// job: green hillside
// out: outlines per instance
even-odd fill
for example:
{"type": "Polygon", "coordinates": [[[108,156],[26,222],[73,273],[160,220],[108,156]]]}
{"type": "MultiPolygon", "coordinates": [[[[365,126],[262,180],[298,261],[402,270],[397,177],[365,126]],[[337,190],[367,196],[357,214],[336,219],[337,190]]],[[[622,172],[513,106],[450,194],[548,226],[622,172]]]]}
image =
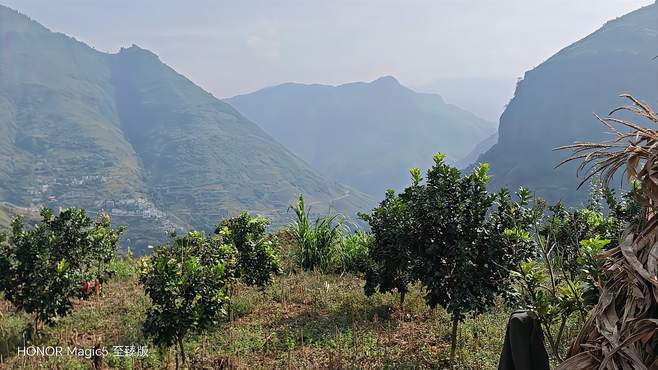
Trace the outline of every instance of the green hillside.
{"type": "Polygon", "coordinates": [[[373,204],[368,197],[324,178],[228,105],[218,100],[161,62],[156,55],[134,46],[113,54],[102,53],[65,35],[53,32],[11,9],[0,7],[0,123],[0,199],[22,207],[82,207],[93,213],[103,209],[112,212],[115,222],[129,225],[131,243],[140,248],[163,239],[165,230],[173,228],[210,228],[219,218],[244,209],[271,217],[277,226],[287,221],[286,208],[299,193],[305,193],[319,211],[330,207],[348,215],[367,209],[373,204]]]}
{"type": "Polygon", "coordinates": [[[495,125],[457,107],[446,103],[438,95],[417,93],[401,85],[394,77],[386,76],[369,83],[352,83],[338,86],[287,84],[264,89],[250,94],[235,97],[227,100],[241,112],[254,121],[275,138],[329,177],[365,192],[379,197],[388,188],[400,188],[408,183],[408,169],[415,166],[427,167],[434,153],[442,152],[448,155],[449,160],[456,161],[467,155],[477,144],[495,132],[495,125]]]}
{"type": "Polygon", "coordinates": [[[478,159],[491,163],[492,187],[507,185],[513,188],[524,185],[551,201],[563,200],[574,204],[585,198],[587,189],[575,192],[579,180],[575,176],[575,165],[553,169],[568,153],[551,151],[556,147],[570,144],[576,141],[600,140],[609,138],[604,127],[593,117],[593,112],[603,116],[626,101],[617,96],[623,93],[630,93],[654,106],[658,104],[658,60],[653,59],[658,53],[658,34],[657,23],[658,7],[654,4],[607,23],[602,28],[585,38],[564,49],[533,70],[529,71],[518,85],[514,97],[501,117],[498,143],[478,159]]]}

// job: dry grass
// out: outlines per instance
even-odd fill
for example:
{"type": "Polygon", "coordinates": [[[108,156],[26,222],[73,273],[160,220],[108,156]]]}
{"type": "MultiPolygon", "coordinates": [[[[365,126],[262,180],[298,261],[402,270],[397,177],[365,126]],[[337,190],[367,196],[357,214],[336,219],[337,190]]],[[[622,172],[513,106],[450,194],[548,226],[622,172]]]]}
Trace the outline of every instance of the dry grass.
{"type": "MultiPolygon", "coordinates": [[[[430,310],[425,306],[420,288],[414,287],[405,302],[404,309],[398,306],[398,297],[391,295],[363,296],[363,280],[351,275],[329,275],[302,272],[278,277],[272,286],[264,291],[243,287],[239,289],[234,305],[235,321],[223,325],[214,332],[192,338],[186,344],[190,368],[270,369],[275,368],[302,369],[415,369],[420,368],[435,369],[444,367],[449,354],[450,316],[442,310],[430,310]]],[[[44,345],[79,346],[83,347],[147,344],[140,332],[140,326],[149,303],[136,279],[134,269],[128,267],[123,274],[106,287],[106,295],[96,300],[78,303],[73,314],[45,331],[38,343],[44,345]]],[[[467,321],[461,326],[457,369],[492,369],[496,367],[503,339],[508,310],[503,309],[467,321]]],[[[21,343],[21,332],[30,320],[26,315],[13,312],[10,306],[3,302],[0,306],[3,314],[0,324],[0,345],[5,347],[1,368],[53,369],[90,368],[92,363],[90,359],[72,357],[30,358],[16,356],[15,346],[21,343]]],[[[173,352],[149,348],[148,358],[132,359],[107,356],[104,365],[110,368],[131,369],[174,368],[173,352]]]]}

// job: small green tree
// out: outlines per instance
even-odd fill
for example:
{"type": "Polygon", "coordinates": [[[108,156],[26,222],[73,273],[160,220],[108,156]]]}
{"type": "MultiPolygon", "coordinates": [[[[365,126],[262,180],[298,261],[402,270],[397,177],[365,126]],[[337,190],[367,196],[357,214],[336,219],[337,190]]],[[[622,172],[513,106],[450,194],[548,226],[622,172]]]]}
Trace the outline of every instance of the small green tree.
{"type": "Polygon", "coordinates": [[[15,218],[12,223],[11,238],[0,246],[0,290],[4,291],[5,297],[18,308],[35,315],[34,329],[38,330],[40,323],[52,324],[58,317],[65,316],[72,310],[72,298],[86,298],[90,294],[80,286],[85,282],[92,280],[103,280],[111,273],[109,263],[116,255],[122,228],[112,229],[108,215],[101,215],[94,223],[82,209],[69,208],[55,216],[49,208],[41,211],[42,221],[33,228],[28,229],[21,217],[15,218]]]}
{"type": "Polygon", "coordinates": [[[458,325],[469,314],[479,314],[492,305],[495,297],[508,287],[510,271],[527,254],[529,230],[537,216],[537,212],[528,207],[530,196],[528,191],[523,189],[518,192],[519,200],[513,201],[508,191],[504,190],[497,194],[489,194],[486,187],[489,180],[487,164],[482,164],[470,174],[463,176],[458,169],[445,164],[443,155],[435,155],[433,167],[427,172],[427,179],[423,183],[419,169],[411,169],[412,184],[398,196],[392,191],[387,192],[385,200],[366,219],[370,225],[375,239],[370,255],[373,267],[370,273],[366,275],[365,294],[370,294],[376,289],[382,292],[397,289],[403,298],[409,283],[420,280],[426,291],[425,301],[431,307],[442,306],[452,315],[452,342],[450,360],[454,363],[458,325]]]}
{"type": "Polygon", "coordinates": [[[413,248],[417,249],[418,267],[418,278],[427,289],[426,302],[431,307],[442,306],[452,315],[452,342],[450,360],[454,363],[458,325],[469,313],[479,313],[491,305],[498,290],[500,279],[504,274],[499,271],[509,265],[506,260],[494,259],[501,256],[489,247],[490,237],[486,218],[488,210],[494,204],[495,196],[487,192],[487,185],[489,178],[487,174],[488,165],[482,164],[470,174],[462,177],[459,170],[444,163],[444,155],[436,155],[433,166],[427,173],[427,179],[421,194],[413,199],[411,205],[413,212],[414,223],[418,229],[413,248]]]}
{"type": "Polygon", "coordinates": [[[374,239],[369,253],[370,267],[366,270],[364,292],[369,296],[376,292],[384,293],[396,290],[400,295],[400,304],[403,305],[409,284],[416,280],[413,273],[416,256],[413,248],[413,239],[416,235],[409,205],[413,197],[418,194],[420,187],[420,170],[415,168],[411,170],[413,183],[411,187],[407,188],[403,194],[398,196],[393,190],[387,190],[384,201],[368,215],[360,215],[364,220],[368,222],[374,239]]]}
{"type": "Polygon", "coordinates": [[[206,237],[202,232],[193,231],[182,237],[176,237],[171,244],[161,246],[156,248],[152,256],[143,261],[140,280],[153,303],[147,314],[143,327],[143,333],[157,345],[166,347],[177,346],[176,367],[179,368],[179,357],[185,363],[184,339],[191,333],[200,333],[214,328],[226,314],[226,307],[229,302],[228,291],[229,281],[236,265],[236,251],[233,245],[225,242],[221,236],[206,237]]]}
{"type": "Polygon", "coordinates": [[[272,282],[273,275],[280,273],[281,269],[281,263],[275,247],[276,243],[275,237],[266,234],[266,227],[270,224],[267,218],[259,216],[254,217],[243,211],[239,216],[221,221],[215,231],[216,235],[221,235],[226,242],[234,245],[237,251],[237,261],[236,278],[251,286],[265,287],[272,282]]]}

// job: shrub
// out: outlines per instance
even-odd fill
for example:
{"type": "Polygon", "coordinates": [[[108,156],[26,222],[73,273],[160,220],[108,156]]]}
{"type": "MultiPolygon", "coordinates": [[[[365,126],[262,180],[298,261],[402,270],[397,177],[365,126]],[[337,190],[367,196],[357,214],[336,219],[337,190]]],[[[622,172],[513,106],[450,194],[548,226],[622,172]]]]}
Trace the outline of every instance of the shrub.
{"type": "Polygon", "coordinates": [[[49,208],[41,211],[42,221],[31,229],[27,229],[21,217],[13,219],[10,239],[0,246],[0,288],[5,294],[5,298],[11,302],[19,309],[35,315],[35,330],[38,330],[40,323],[52,324],[58,317],[65,316],[72,310],[72,298],[85,298],[89,296],[89,290],[82,289],[82,283],[94,280],[102,283],[111,273],[109,264],[116,255],[122,228],[114,229],[110,226],[110,218],[106,215],[100,215],[94,223],[83,210],[70,208],[55,216],[49,208]]]}
{"type": "Polygon", "coordinates": [[[426,301],[430,307],[442,306],[451,314],[453,323],[452,334],[451,362],[454,362],[458,324],[469,314],[479,314],[491,306],[495,298],[505,288],[511,268],[518,262],[517,249],[519,238],[504,233],[513,224],[517,235],[525,235],[533,218],[521,219],[519,210],[527,205],[527,194],[523,191],[519,203],[512,202],[508,192],[504,191],[497,196],[487,192],[488,177],[486,164],[481,164],[470,174],[462,176],[459,170],[445,164],[443,155],[436,155],[434,165],[427,173],[426,183],[411,200],[412,224],[415,229],[412,247],[417,252],[418,264],[417,270],[418,278],[427,290],[426,301]],[[496,199],[500,201],[494,217],[486,218],[496,199]]]}
{"type": "Polygon", "coordinates": [[[220,235],[225,242],[233,244],[237,252],[237,268],[235,272],[235,277],[242,280],[246,284],[250,286],[255,285],[263,288],[271,283],[273,275],[281,272],[281,263],[275,249],[275,237],[266,234],[266,228],[269,223],[268,219],[260,216],[254,217],[245,212],[236,217],[221,221],[214,234],[220,235]]]}
{"type": "Polygon", "coordinates": [[[378,207],[374,209],[370,215],[362,215],[363,219],[369,223],[373,237],[372,244],[368,254],[371,263],[365,274],[365,280],[364,293],[369,296],[376,292],[384,293],[397,290],[400,295],[400,301],[402,305],[409,286],[415,279],[412,273],[413,265],[416,261],[411,249],[411,242],[413,233],[410,213],[408,209],[408,197],[418,185],[420,180],[419,170],[415,169],[411,171],[415,178],[413,187],[405,190],[405,195],[399,196],[392,190],[388,190],[384,199],[378,207]]]}
{"type": "Polygon", "coordinates": [[[372,269],[366,276],[365,294],[371,294],[376,290],[384,292],[396,289],[400,292],[402,301],[408,284],[414,281],[420,281],[426,290],[425,301],[431,307],[442,306],[452,315],[452,331],[451,362],[454,362],[458,325],[469,314],[479,314],[492,305],[495,297],[508,286],[510,271],[527,252],[529,230],[535,219],[537,212],[527,207],[530,198],[528,190],[519,190],[519,202],[512,201],[508,191],[504,190],[497,195],[488,193],[486,188],[489,178],[486,164],[481,165],[468,175],[462,176],[459,170],[444,163],[444,155],[435,155],[433,167],[427,172],[427,179],[423,184],[419,169],[411,169],[412,183],[400,196],[389,190],[384,201],[369,216],[363,217],[369,222],[375,239],[370,254],[372,269]],[[497,199],[498,205],[493,207],[497,199]]]}
{"type": "Polygon", "coordinates": [[[369,234],[361,230],[357,230],[356,232],[345,235],[334,254],[335,263],[334,264],[339,272],[361,273],[365,273],[370,267],[369,251],[374,239],[371,234],[369,234]]]}
{"type": "Polygon", "coordinates": [[[178,369],[179,356],[184,364],[186,360],[183,342],[189,333],[200,333],[214,328],[226,314],[226,308],[229,302],[227,290],[232,272],[235,268],[237,253],[233,245],[225,243],[219,235],[208,238],[201,232],[193,231],[182,237],[176,237],[170,244],[157,247],[152,256],[144,260],[140,275],[140,281],[153,303],[147,314],[143,327],[144,334],[157,345],[167,347],[177,344],[178,350],[176,359],[178,369]]]}
{"type": "Polygon", "coordinates": [[[621,234],[626,224],[634,217],[633,212],[637,205],[632,196],[632,192],[622,196],[622,201],[618,202],[611,191],[600,192],[597,187],[593,186],[590,200],[585,207],[577,209],[568,209],[559,203],[549,208],[549,212],[531,237],[535,255],[518,265],[513,271],[518,283],[513,286],[524,307],[541,325],[548,341],[550,351],[556,359],[562,360],[562,350],[565,346],[565,324],[575,318],[583,324],[593,305],[597,302],[601,289],[605,284],[604,265],[605,261],[604,250],[619,246],[621,234]]]}

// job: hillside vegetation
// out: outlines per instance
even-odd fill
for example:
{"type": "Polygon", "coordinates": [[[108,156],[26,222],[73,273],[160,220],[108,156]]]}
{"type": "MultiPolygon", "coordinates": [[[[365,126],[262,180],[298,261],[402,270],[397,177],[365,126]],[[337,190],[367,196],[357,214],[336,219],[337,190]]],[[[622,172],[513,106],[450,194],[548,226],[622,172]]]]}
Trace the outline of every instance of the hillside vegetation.
{"type": "Polygon", "coordinates": [[[53,32],[13,10],[0,6],[0,38],[3,42],[0,58],[0,201],[6,201],[28,210],[46,206],[54,208],[75,206],[94,212],[104,209],[112,214],[116,223],[131,226],[128,236],[134,249],[142,252],[147,244],[158,244],[168,229],[210,228],[219,219],[245,209],[267,215],[279,226],[286,220],[286,209],[299,193],[306,193],[318,212],[331,208],[348,215],[368,210],[374,203],[364,194],[326,179],[230,106],[212,96],[160,61],[155,54],[135,46],[123,49],[117,54],[102,53],[68,36],[53,32]]]}

